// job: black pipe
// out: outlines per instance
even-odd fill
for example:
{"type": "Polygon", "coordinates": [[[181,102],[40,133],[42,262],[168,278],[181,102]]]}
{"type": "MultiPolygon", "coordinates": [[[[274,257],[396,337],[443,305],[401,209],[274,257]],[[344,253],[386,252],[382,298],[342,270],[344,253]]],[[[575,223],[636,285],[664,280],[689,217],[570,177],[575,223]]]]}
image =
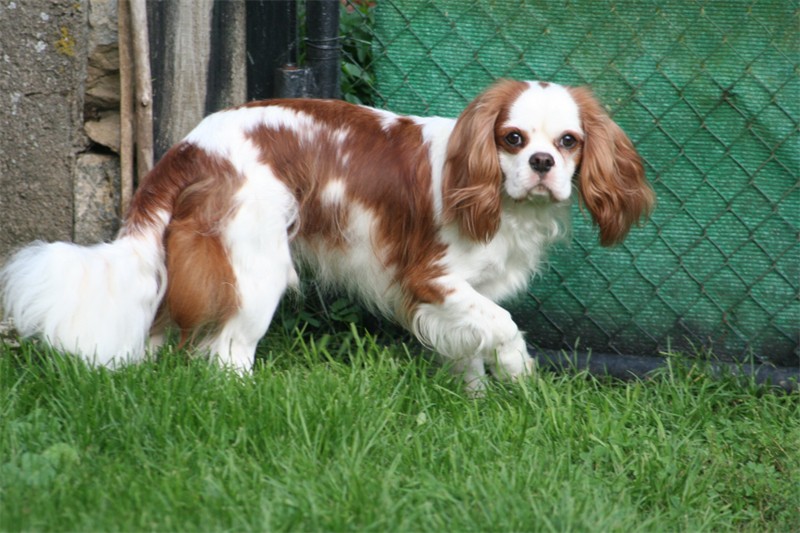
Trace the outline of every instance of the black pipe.
{"type": "Polygon", "coordinates": [[[247,50],[247,67],[248,99],[262,99],[278,96],[275,76],[277,71],[287,65],[297,65],[299,44],[297,20],[297,0],[251,0],[246,2],[247,50]]]}
{"type": "Polygon", "coordinates": [[[311,71],[312,85],[310,89],[312,95],[321,98],[340,98],[340,66],[341,46],[339,36],[339,22],[340,4],[339,0],[309,0],[306,5],[306,27],[307,31],[306,46],[307,61],[311,71]]]}
{"type": "Polygon", "coordinates": [[[310,69],[298,67],[293,65],[287,65],[275,71],[275,96],[282,98],[297,98],[309,96],[309,87],[310,69]]]}
{"type": "MultiPolygon", "coordinates": [[[[642,379],[647,377],[657,370],[667,368],[668,360],[664,357],[650,357],[593,353],[570,353],[548,350],[539,350],[531,348],[530,351],[540,368],[557,372],[586,371],[593,375],[608,376],[623,380],[642,379]]],[[[703,365],[715,376],[742,376],[753,380],[757,384],[780,388],[787,392],[799,391],[800,369],[787,367],[777,367],[761,364],[724,362],[720,361],[702,361],[703,365]]]]}
{"type": "Polygon", "coordinates": [[[237,56],[242,32],[247,31],[238,23],[245,20],[245,4],[226,0],[213,0],[210,38],[209,63],[207,75],[207,87],[205,107],[206,115],[225,108],[240,104],[239,96],[233,97],[234,92],[233,88],[238,78],[243,75],[235,63],[230,60],[237,56]]]}

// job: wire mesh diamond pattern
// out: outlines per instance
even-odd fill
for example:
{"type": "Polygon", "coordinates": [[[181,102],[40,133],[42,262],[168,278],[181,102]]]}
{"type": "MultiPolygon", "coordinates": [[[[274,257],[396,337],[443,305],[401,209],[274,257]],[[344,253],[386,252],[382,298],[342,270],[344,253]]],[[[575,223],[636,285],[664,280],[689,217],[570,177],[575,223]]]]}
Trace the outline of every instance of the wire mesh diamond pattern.
{"type": "Polygon", "coordinates": [[[592,226],[576,206],[573,243],[552,253],[551,266],[511,308],[532,342],[548,349],[581,347],[603,352],[651,354],[661,350],[708,347],[721,356],[739,359],[752,356],[781,364],[800,365],[800,243],[800,9],[798,2],[752,1],[622,2],[581,0],[559,3],[539,1],[377,0],[374,35],[375,104],[405,113],[455,115],[483,88],[497,78],[544,79],[571,85],[589,84],[637,145],[659,200],[651,220],[615,250],[599,249],[592,226]]]}

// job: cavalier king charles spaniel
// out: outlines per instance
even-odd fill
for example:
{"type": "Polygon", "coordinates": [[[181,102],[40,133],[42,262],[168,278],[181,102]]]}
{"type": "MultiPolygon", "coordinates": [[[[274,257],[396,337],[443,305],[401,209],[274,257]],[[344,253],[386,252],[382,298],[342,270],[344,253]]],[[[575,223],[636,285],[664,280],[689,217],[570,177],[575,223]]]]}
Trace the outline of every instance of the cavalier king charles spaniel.
{"type": "Polygon", "coordinates": [[[501,80],[476,97],[457,119],[407,116],[339,101],[295,99],[258,101],[212,114],[166,153],[138,188],[116,240],[88,247],[67,243],[34,243],[15,253],[0,275],[4,309],[22,336],[39,335],[56,349],[77,354],[92,363],[110,366],[141,359],[162,341],[166,327],[177,326],[182,340],[239,372],[250,371],[259,339],[265,334],[284,291],[298,285],[298,270],[313,274],[323,286],[346,291],[375,311],[399,323],[437,353],[473,389],[481,388],[487,370],[502,380],[527,375],[534,369],[523,336],[509,313],[496,303],[525,288],[532,274],[541,268],[548,246],[568,235],[571,198],[575,189],[598,228],[601,245],[620,243],[631,227],[650,212],[655,199],[634,146],[587,89],[540,82],[501,80]]]}

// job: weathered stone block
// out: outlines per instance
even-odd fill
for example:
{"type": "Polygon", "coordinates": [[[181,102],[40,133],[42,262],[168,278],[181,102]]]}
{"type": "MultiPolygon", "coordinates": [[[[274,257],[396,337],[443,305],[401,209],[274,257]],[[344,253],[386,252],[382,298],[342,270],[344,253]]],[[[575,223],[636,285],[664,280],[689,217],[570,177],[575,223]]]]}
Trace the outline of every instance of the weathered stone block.
{"type": "Polygon", "coordinates": [[[85,131],[88,137],[94,142],[105,147],[110,149],[118,154],[120,150],[120,114],[114,111],[101,113],[98,120],[87,120],[84,126],[85,131]]]}
{"type": "Polygon", "coordinates": [[[119,218],[118,214],[120,179],[120,164],[117,156],[103,154],[88,153],[77,156],[75,173],[75,196],[74,200],[75,212],[74,241],[81,244],[92,244],[113,239],[119,227],[119,218]]]}

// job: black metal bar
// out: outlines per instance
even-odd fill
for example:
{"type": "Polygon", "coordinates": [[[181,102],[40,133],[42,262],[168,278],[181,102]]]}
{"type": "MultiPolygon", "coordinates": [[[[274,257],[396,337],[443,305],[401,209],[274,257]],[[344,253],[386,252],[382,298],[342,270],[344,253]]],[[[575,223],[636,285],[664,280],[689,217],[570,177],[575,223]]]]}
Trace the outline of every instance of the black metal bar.
{"type": "Polygon", "coordinates": [[[150,30],[148,34],[150,51],[151,75],[154,81],[153,86],[153,118],[154,140],[154,160],[159,160],[172,144],[165,134],[163,122],[167,112],[167,104],[164,92],[165,69],[168,68],[165,55],[167,40],[166,36],[172,31],[171,18],[168,13],[170,6],[168,2],[161,2],[147,1],[148,26],[150,30]]]}
{"type": "Polygon", "coordinates": [[[339,22],[340,4],[339,0],[309,0],[306,5],[306,55],[314,85],[310,89],[313,96],[324,98],[340,98],[340,67],[341,45],[339,37],[339,22]]]}
{"type": "Polygon", "coordinates": [[[275,74],[278,69],[288,65],[298,65],[298,47],[297,4],[296,0],[251,0],[246,3],[247,33],[247,55],[248,99],[262,99],[277,96],[275,74]]]}
{"type": "MultiPolygon", "coordinates": [[[[573,371],[587,371],[591,374],[599,376],[610,376],[621,380],[640,379],[645,378],[656,370],[666,368],[668,364],[667,358],[594,353],[570,353],[548,350],[530,349],[540,368],[558,372],[573,371]]],[[[758,384],[773,386],[789,392],[800,390],[800,369],[796,368],[715,361],[701,361],[716,376],[730,375],[751,378],[758,384]]]]}
{"type": "Polygon", "coordinates": [[[276,70],[275,75],[275,96],[282,98],[292,98],[305,97],[309,96],[309,87],[310,69],[287,65],[276,70]]]}
{"type": "MultiPolygon", "coordinates": [[[[228,0],[214,0],[212,10],[209,63],[207,75],[207,87],[205,107],[205,114],[209,114],[224,108],[242,103],[232,99],[234,81],[237,76],[242,76],[242,72],[231,62],[243,31],[240,20],[245,4],[228,0]]],[[[240,94],[235,98],[241,98],[240,94]]]]}

